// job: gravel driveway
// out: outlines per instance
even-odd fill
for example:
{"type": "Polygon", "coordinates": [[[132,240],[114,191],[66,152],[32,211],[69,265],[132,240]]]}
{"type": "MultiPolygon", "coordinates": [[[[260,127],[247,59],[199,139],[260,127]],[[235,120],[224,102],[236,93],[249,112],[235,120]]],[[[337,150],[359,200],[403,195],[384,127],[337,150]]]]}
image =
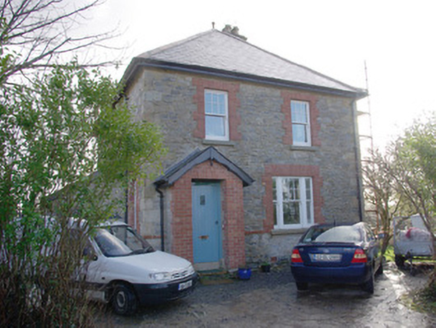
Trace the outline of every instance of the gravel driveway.
{"type": "Polygon", "coordinates": [[[420,273],[413,277],[407,272],[397,270],[395,265],[389,264],[385,266],[385,273],[376,279],[374,295],[370,296],[356,287],[311,285],[308,292],[297,292],[290,270],[287,266],[281,270],[268,273],[254,272],[250,280],[246,281],[234,280],[224,280],[212,281],[205,285],[199,284],[195,292],[186,299],[155,307],[141,309],[136,316],[128,317],[113,316],[109,308],[100,315],[97,323],[102,327],[255,327],[394,327],[436,327],[436,314],[432,316],[413,311],[401,304],[400,296],[406,292],[420,288],[426,281],[425,273],[420,273]]]}

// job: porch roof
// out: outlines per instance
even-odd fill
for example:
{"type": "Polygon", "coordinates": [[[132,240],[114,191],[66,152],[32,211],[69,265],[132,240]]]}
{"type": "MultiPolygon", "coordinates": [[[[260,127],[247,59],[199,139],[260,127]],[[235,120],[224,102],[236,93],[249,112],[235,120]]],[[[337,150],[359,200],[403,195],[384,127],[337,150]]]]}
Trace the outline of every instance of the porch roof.
{"type": "Polygon", "coordinates": [[[176,163],[167,169],[164,174],[155,180],[154,183],[156,186],[163,187],[171,186],[187,172],[197,165],[209,160],[210,161],[215,161],[226,167],[230,171],[241,179],[244,187],[251,185],[255,181],[246,172],[219,152],[217,149],[212,146],[202,150],[197,149],[182,160],[176,163]]]}

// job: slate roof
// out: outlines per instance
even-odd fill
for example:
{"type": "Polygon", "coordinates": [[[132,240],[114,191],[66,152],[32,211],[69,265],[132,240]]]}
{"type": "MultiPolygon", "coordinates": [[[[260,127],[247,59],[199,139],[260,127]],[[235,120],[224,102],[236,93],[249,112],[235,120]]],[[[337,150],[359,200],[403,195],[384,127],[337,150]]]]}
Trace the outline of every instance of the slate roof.
{"type": "Polygon", "coordinates": [[[124,79],[128,84],[139,66],[159,67],[169,69],[247,80],[254,82],[266,83],[328,93],[339,94],[346,96],[360,98],[366,96],[366,91],[343,83],[301,65],[295,63],[255,46],[240,38],[229,33],[213,29],[182,40],[144,53],[134,58],[129,65],[124,75],[124,79]]]}
{"type": "Polygon", "coordinates": [[[197,165],[207,161],[215,161],[225,166],[228,170],[232,172],[242,180],[244,187],[251,185],[254,181],[247,173],[220,153],[217,149],[212,146],[202,150],[197,149],[182,160],[176,163],[167,169],[162,176],[161,176],[154,181],[155,185],[163,187],[171,186],[187,172],[197,165]]]}

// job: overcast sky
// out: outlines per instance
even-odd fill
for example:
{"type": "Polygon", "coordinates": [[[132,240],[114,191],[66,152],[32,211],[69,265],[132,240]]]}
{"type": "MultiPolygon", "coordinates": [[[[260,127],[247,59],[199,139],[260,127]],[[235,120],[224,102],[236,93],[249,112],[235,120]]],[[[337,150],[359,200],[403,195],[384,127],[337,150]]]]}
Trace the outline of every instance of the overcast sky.
{"type": "MultiPolygon", "coordinates": [[[[407,1],[401,0],[242,0],[222,0],[218,1],[196,0],[107,0],[105,4],[97,8],[89,17],[89,28],[117,28],[123,36],[113,40],[113,44],[123,49],[123,65],[112,76],[119,78],[133,56],[211,29],[214,21],[215,28],[220,30],[227,24],[238,26],[241,34],[247,37],[249,43],[356,87],[366,88],[365,61],[367,66],[374,141],[376,145],[383,146],[389,137],[398,135],[402,129],[425,111],[436,110],[436,1],[428,0],[407,1]]],[[[369,120],[361,120],[360,127],[362,133],[367,133],[369,120]]],[[[364,99],[358,102],[359,110],[367,110],[368,100],[364,99]]],[[[104,55],[108,58],[120,55],[106,49],[104,55]]]]}

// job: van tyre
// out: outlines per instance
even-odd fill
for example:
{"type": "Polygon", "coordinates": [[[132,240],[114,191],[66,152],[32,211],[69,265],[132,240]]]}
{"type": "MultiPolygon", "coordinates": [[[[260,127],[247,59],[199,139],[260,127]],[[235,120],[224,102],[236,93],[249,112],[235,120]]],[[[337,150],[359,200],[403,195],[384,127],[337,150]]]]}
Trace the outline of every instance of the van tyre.
{"type": "Polygon", "coordinates": [[[134,292],[131,287],[125,284],[116,284],[113,290],[112,297],[111,301],[113,310],[116,314],[121,315],[130,315],[136,312],[138,303],[136,296],[134,292]]]}
{"type": "Polygon", "coordinates": [[[401,255],[395,255],[395,262],[398,268],[403,268],[404,266],[405,261],[405,257],[401,255]]]}

